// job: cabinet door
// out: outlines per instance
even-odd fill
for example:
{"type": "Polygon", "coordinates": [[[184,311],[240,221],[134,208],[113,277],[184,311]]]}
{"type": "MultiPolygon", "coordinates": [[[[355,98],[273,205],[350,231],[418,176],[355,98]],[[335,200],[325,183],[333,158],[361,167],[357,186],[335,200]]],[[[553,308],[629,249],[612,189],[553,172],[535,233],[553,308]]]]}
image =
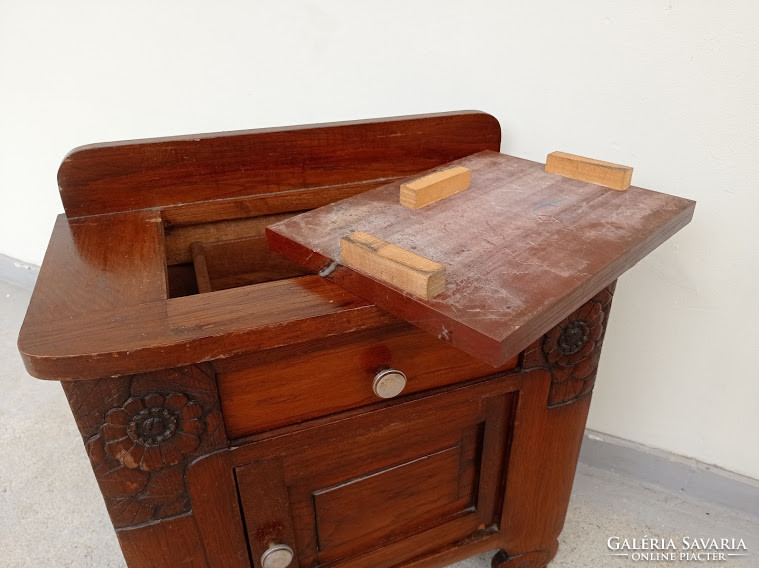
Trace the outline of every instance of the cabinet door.
{"type": "Polygon", "coordinates": [[[254,565],[258,567],[261,555],[271,544],[286,544],[296,551],[292,565],[301,568],[323,566],[387,568],[459,541],[495,535],[500,513],[517,380],[513,377],[496,379],[410,400],[354,416],[311,427],[307,425],[296,432],[249,444],[235,451],[235,473],[254,565]]]}

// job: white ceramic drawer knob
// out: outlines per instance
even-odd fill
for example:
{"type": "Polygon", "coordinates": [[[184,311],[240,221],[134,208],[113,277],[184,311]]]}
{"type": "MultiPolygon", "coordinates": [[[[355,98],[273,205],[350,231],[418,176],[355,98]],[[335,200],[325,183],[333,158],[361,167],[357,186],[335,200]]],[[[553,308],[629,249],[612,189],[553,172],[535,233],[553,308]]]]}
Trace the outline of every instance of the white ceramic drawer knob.
{"type": "Polygon", "coordinates": [[[406,375],[402,372],[396,369],[381,369],[375,376],[373,383],[373,390],[376,395],[382,398],[393,398],[403,391],[407,383],[406,375]]]}
{"type": "Polygon", "coordinates": [[[261,558],[261,562],[262,568],[286,568],[292,562],[294,555],[292,548],[283,544],[274,544],[267,549],[263,554],[261,558]]]}

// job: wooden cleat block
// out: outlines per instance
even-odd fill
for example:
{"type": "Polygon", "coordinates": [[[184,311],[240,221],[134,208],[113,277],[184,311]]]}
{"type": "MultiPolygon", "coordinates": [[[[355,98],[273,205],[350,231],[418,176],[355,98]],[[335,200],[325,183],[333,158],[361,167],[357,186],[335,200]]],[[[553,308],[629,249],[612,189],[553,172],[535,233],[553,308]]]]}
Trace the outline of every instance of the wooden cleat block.
{"type": "Polygon", "coordinates": [[[557,151],[547,155],[545,170],[548,173],[558,174],[566,177],[600,185],[617,190],[625,190],[630,186],[633,168],[626,166],[579,156],[557,151]]]}
{"type": "Polygon", "coordinates": [[[413,209],[418,209],[469,188],[471,177],[471,170],[460,165],[436,172],[402,185],[400,189],[400,204],[413,209]]]}
{"type": "Polygon", "coordinates": [[[353,232],[340,240],[341,263],[378,280],[424,299],[430,299],[442,292],[445,287],[445,266],[399,247],[364,232],[353,232]]]}

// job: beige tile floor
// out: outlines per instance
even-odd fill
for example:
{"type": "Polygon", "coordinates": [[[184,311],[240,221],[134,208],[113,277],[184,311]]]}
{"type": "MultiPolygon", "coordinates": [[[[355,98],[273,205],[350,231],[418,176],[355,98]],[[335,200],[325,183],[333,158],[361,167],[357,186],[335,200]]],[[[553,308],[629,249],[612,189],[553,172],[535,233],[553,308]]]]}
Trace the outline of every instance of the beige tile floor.
{"type": "MultiPolygon", "coordinates": [[[[44,567],[108,568],[124,567],[124,562],[62,391],[58,384],[35,380],[27,375],[16,350],[16,338],[30,295],[29,290],[0,281],[0,459],[0,567],[44,567]]],[[[558,555],[551,568],[613,567],[626,568],[644,564],[679,566],[759,567],[759,518],[740,513],[580,464],[558,555]],[[724,562],[635,562],[629,558],[612,556],[606,545],[608,538],[615,535],[625,538],[673,538],[678,540],[683,536],[744,538],[749,556],[728,559],[724,562]]],[[[455,564],[456,568],[489,568],[492,552],[455,564]]]]}

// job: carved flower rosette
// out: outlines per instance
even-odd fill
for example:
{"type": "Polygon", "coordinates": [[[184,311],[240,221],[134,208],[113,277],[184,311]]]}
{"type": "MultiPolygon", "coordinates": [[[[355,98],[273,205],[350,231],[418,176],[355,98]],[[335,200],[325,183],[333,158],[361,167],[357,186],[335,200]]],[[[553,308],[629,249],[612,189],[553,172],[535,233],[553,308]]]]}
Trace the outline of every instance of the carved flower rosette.
{"type": "Polygon", "coordinates": [[[190,366],[145,374],[71,383],[64,385],[108,509],[115,528],[124,528],[179,515],[190,511],[190,499],[185,480],[186,469],[195,459],[224,445],[226,440],[213,374],[201,366],[190,366]]]}
{"type": "Polygon", "coordinates": [[[199,444],[199,438],[206,426],[200,419],[204,409],[198,404],[191,402],[186,395],[178,393],[165,395],[154,393],[143,398],[133,397],[127,400],[122,407],[110,410],[101,429],[106,453],[119,460],[122,465],[129,469],[138,469],[149,472],[180,463],[186,455],[194,451],[199,444]]]}
{"type": "Polygon", "coordinates": [[[130,397],[119,407],[108,410],[98,436],[88,442],[89,455],[98,475],[115,526],[132,525],[155,518],[164,518],[184,512],[190,506],[183,492],[185,462],[199,446],[201,436],[207,427],[203,417],[203,407],[180,393],[154,393],[141,397],[130,397]]]}
{"type": "Polygon", "coordinates": [[[551,373],[551,386],[548,405],[553,406],[570,402],[592,391],[600,355],[605,326],[605,315],[611,303],[613,286],[609,286],[559,323],[544,336],[542,342],[542,351],[551,373]]]}

